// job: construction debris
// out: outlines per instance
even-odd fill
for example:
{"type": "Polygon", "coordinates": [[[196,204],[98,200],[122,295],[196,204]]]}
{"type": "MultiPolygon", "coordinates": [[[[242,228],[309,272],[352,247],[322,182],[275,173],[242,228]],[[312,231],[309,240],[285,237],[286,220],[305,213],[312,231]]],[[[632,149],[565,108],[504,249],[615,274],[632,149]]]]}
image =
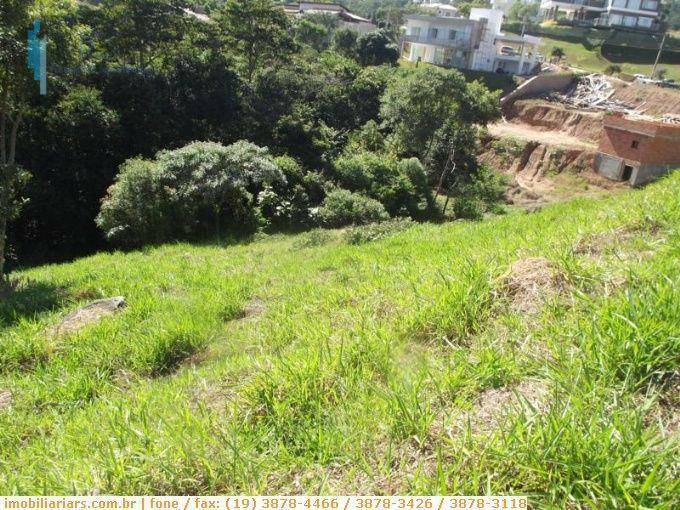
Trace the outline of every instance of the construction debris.
{"type": "Polygon", "coordinates": [[[628,115],[640,115],[644,111],[635,108],[611,97],[617,92],[605,75],[599,74],[591,74],[579,78],[574,86],[571,87],[565,94],[557,93],[551,94],[550,98],[578,108],[583,108],[604,110],[622,113],[628,115]]]}
{"type": "Polygon", "coordinates": [[[680,124],[680,116],[675,114],[664,114],[660,119],[661,122],[667,124],[680,124]]]}

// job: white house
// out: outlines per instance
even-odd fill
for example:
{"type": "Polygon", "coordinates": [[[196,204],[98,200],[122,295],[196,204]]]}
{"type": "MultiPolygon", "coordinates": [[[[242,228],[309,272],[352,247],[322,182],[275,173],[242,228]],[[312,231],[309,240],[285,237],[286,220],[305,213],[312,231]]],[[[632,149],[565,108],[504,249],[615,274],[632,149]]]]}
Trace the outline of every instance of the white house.
{"type": "Polygon", "coordinates": [[[504,14],[498,10],[478,8],[472,8],[469,18],[417,14],[405,15],[405,34],[402,41],[402,56],[409,61],[422,61],[447,67],[513,74],[529,74],[534,71],[539,60],[540,39],[532,36],[523,36],[507,35],[500,32],[504,14]]]}
{"type": "Polygon", "coordinates": [[[543,19],[556,19],[563,17],[578,24],[609,27],[620,27],[639,30],[660,31],[660,0],[542,0],[540,11],[543,19]]]}

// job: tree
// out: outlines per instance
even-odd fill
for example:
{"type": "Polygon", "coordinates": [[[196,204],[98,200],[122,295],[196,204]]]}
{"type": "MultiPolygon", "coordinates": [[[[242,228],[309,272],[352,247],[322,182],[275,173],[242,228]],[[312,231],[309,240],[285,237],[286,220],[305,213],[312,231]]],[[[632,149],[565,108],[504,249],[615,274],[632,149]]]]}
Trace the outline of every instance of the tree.
{"type": "Polygon", "coordinates": [[[32,177],[21,193],[28,199],[18,218],[10,224],[12,252],[23,262],[28,264],[67,259],[103,246],[103,238],[93,222],[100,208],[100,200],[110,185],[122,160],[118,114],[103,103],[100,92],[92,87],[74,86],[63,95],[47,105],[29,113],[25,121],[26,128],[22,137],[20,163],[31,170],[32,177]]]}
{"type": "Polygon", "coordinates": [[[270,0],[227,0],[217,18],[225,42],[228,48],[240,62],[241,70],[247,81],[251,82],[256,69],[261,68],[270,63],[285,61],[295,48],[292,32],[292,28],[286,14],[270,0]]]}
{"type": "Polygon", "coordinates": [[[348,58],[356,58],[357,41],[359,34],[356,30],[347,27],[336,30],[333,34],[332,43],[333,50],[348,58]]]}
{"type": "Polygon", "coordinates": [[[359,37],[357,41],[357,58],[360,64],[366,66],[371,65],[375,66],[385,64],[396,64],[399,58],[399,49],[394,45],[385,32],[383,30],[364,34],[359,37]]]}
{"type": "Polygon", "coordinates": [[[533,19],[538,15],[540,7],[540,2],[536,1],[532,1],[528,3],[523,0],[515,0],[512,5],[508,14],[508,19],[512,21],[524,21],[533,19]]]}
{"type": "Polygon", "coordinates": [[[170,44],[181,39],[186,26],[189,21],[182,10],[185,5],[184,0],[104,0],[95,17],[95,34],[107,61],[117,61],[126,65],[131,65],[144,69],[151,67],[166,55],[170,44]]]}
{"type": "Polygon", "coordinates": [[[384,127],[390,130],[388,145],[400,155],[417,157],[426,164],[431,183],[439,180],[448,166],[446,186],[451,188],[462,177],[466,179],[477,172],[476,147],[479,127],[500,117],[498,92],[492,93],[479,82],[468,83],[460,72],[430,67],[403,73],[391,82],[382,98],[381,115],[384,127]],[[455,178],[450,170],[455,163],[455,178]]]}
{"type": "Polygon", "coordinates": [[[27,174],[17,163],[17,146],[21,127],[37,91],[37,85],[26,66],[27,50],[26,38],[33,19],[39,19],[54,32],[49,32],[51,39],[60,43],[47,45],[51,54],[58,63],[69,64],[68,59],[72,54],[70,45],[78,35],[78,27],[71,27],[72,32],[64,32],[62,24],[57,21],[71,8],[71,3],[65,0],[46,0],[39,2],[23,0],[4,0],[0,6],[0,280],[5,278],[5,250],[8,220],[18,212],[19,201],[16,195],[19,186],[27,174]]]}
{"type": "Polygon", "coordinates": [[[327,28],[322,25],[305,18],[303,18],[295,25],[295,40],[300,44],[310,46],[318,51],[322,51],[328,46],[329,32],[327,28]]]}
{"type": "Polygon", "coordinates": [[[398,152],[411,156],[424,157],[443,127],[454,122],[463,127],[478,124],[485,124],[499,117],[498,100],[498,93],[492,93],[478,82],[467,83],[462,74],[457,71],[428,67],[402,73],[388,84],[387,89],[382,98],[381,116],[386,127],[392,131],[391,140],[398,152]]]}
{"type": "Polygon", "coordinates": [[[559,47],[553,47],[552,51],[551,52],[551,57],[557,61],[557,62],[561,61],[561,59],[565,57],[565,52],[563,48],[559,47]]]}

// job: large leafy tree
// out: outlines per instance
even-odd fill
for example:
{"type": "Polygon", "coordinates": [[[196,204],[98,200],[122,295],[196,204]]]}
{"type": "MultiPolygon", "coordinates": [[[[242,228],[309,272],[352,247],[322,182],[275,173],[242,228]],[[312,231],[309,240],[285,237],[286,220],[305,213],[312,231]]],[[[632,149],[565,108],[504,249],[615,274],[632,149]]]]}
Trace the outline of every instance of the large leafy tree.
{"type": "Polygon", "coordinates": [[[412,71],[405,72],[389,83],[385,94],[382,99],[381,115],[385,124],[392,132],[392,139],[399,151],[409,155],[423,156],[434,141],[443,127],[454,122],[464,125],[484,124],[497,118],[499,114],[497,94],[489,91],[477,82],[468,83],[462,74],[456,71],[428,67],[412,71]]]}
{"type": "Polygon", "coordinates": [[[295,47],[291,23],[282,9],[278,7],[270,0],[228,0],[220,11],[217,19],[226,46],[239,61],[241,73],[247,81],[251,82],[256,70],[272,63],[284,61],[294,51],[295,47]]]}
{"type": "Polygon", "coordinates": [[[157,65],[167,53],[169,47],[180,40],[190,20],[182,9],[187,5],[184,0],[104,0],[95,15],[95,35],[99,49],[103,52],[103,58],[108,62],[116,62],[144,69],[157,65]]]}
{"type": "Polygon", "coordinates": [[[391,131],[390,144],[399,154],[418,157],[427,164],[431,177],[435,178],[440,175],[450,159],[454,159],[459,173],[468,174],[474,173],[477,168],[475,156],[477,136],[477,127],[499,118],[498,93],[492,93],[478,82],[468,83],[460,72],[428,67],[405,73],[390,82],[383,97],[380,113],[385,127],[391,131]]]}
{"type": "Polygon", "coordinates": [[[538,15],[540,7],[540,1],[534,1],[527,3],[522,0],[515,0],[511,7],[507,18],[511,21],[528,21],[534,18],[538,15]]]}
{"type": "Polygon", "coordinates": [[[5,278],[5,249],[8,220],[18,211],[19,201],[16,196],[17,190],[26,173],[17,163],[17,146],[23,122],[35,101],[37,86],[26,64],[27,54],[27,30],[31,27],[33,19],[40,19],[47,28],[47,33],[49,37],[48,52],[54,64],[73,65],[73,55],[79,33],[78,27],[71,27],[67,31],[63,20],[73,6],[73,2],[66,0],[3,0],[0,6],[0,280],[5,278]]]}
{"type": "Polygon", "coordinates": [[[365,34],[359,37],[357,41],[357,57],[359,62],[363,65],[371,65],[396,64],[399,58],[399,50],[396,46],[390,39],[387,33],[383,31],[378,31],[365,34]]]}

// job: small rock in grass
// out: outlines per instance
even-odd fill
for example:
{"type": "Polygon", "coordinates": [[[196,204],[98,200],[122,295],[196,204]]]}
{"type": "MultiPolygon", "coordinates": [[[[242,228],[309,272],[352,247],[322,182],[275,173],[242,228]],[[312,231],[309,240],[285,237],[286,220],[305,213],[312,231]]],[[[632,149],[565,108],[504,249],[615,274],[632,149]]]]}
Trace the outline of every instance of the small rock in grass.
{"type": "Polygon", "coordinates": [[[126,306],[124,297],[114,297],[111,298],[94,301],[83,307],[69,314],[56,326],[50,328],[49,333],[53,335],[64,335],[76,332],[84,328],[85,326],[99,322],[103,318],[115,314],[126,306]]]}

